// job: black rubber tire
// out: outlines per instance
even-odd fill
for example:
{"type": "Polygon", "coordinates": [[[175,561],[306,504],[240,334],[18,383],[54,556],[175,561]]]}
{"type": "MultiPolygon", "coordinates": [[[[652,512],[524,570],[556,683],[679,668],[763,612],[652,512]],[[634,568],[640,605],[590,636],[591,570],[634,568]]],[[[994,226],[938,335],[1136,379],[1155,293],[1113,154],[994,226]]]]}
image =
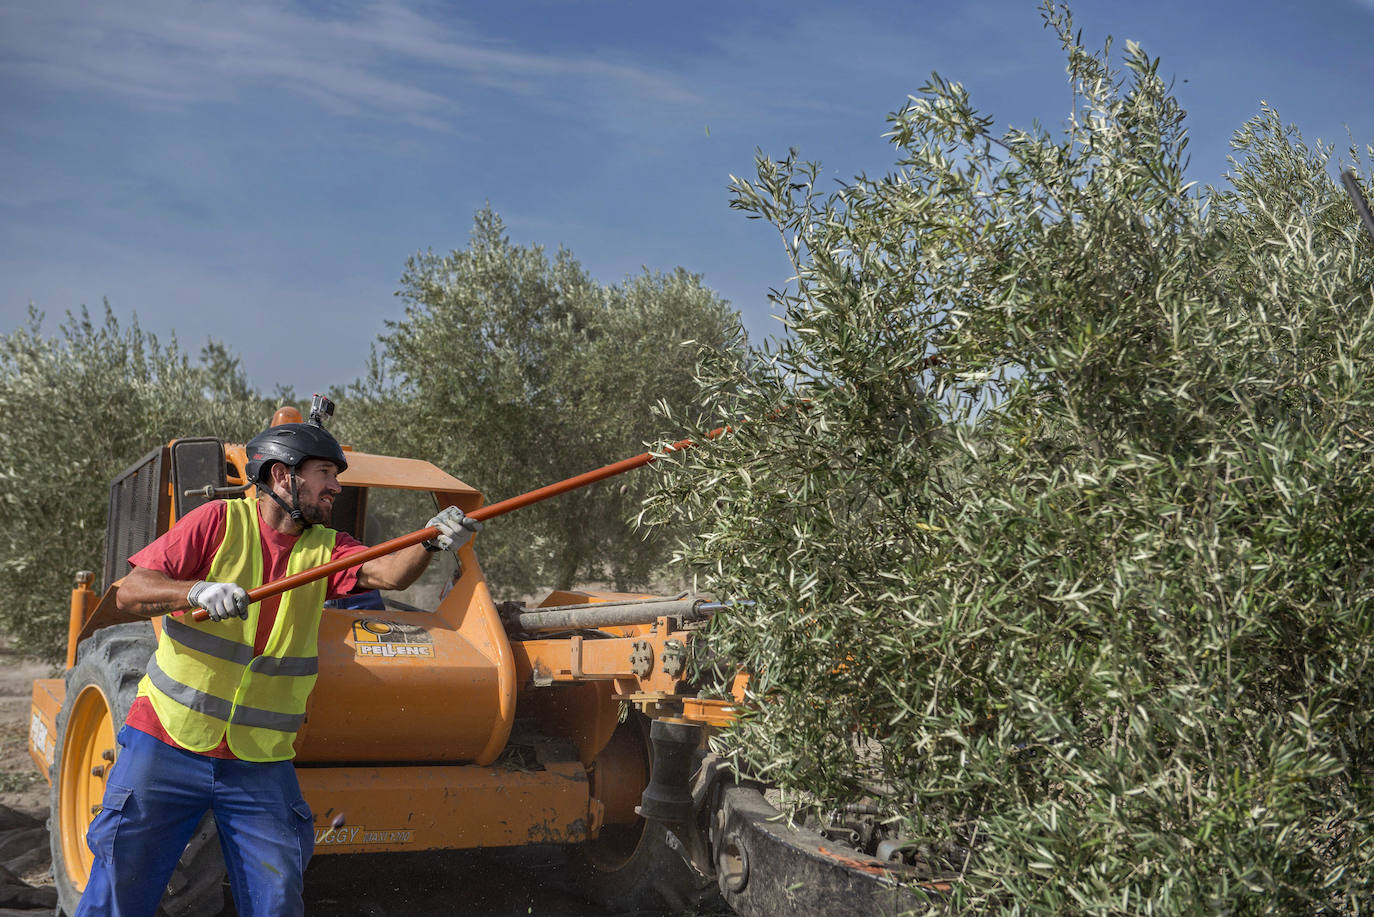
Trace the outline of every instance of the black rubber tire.
{"type": "MultiPolygon", "coordinates": [[[[111,704],[111,717],[116,733],[127,715],[157,641],[151,624],[139,622],[103,627],[79,645],[76,664],[66,674],[66,698],[57,720],[49,822],[52,867],[61,913],[74,914],[81,895],[70,882],[64,860],[60,835],[60,770],[71,704],[84,688],[95,684],[111,704]]],[[[235,913],[226,895],[225,870],[212,814],[206,813],[180,861],[159,908],[159,917],[228,917],[235,913]]]]}
{"type": "MultiPolygon", "coordinates": [[[[690,864],[682,844],[662,823],[638,819],[634,825],[606,826],[598,839],[575,847],[573,868],[579,870],[579,881],[584,895],[593,902],[613,912],[647,911],[674,914],[693,914],[708,913],[724,908],[715,880],[696,871],[690,864]]],[[[648,740],[648,719],[636,712],[618,728],[632,730],[641,738],[646,757],[652,760],[651,745],[648,740]]]]}

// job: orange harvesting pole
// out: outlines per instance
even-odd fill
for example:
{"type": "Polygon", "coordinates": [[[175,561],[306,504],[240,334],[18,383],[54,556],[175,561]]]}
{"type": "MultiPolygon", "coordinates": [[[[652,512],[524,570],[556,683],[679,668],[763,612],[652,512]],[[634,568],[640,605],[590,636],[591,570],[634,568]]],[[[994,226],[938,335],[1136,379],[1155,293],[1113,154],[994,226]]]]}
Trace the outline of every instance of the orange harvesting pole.
{"type": "MultiPolygon", "coordinates": [[[[436,527],[430,526],[395,538],[350,555],[260,586],[247,592],[251,605],[340,571],[395,552],[435,537],[440,533],[436,527]]],[[[659,456],[652,452],[646,452],[480,508],[467,515],[474,520],[483,521],[654,462],[659,456]]],[[[696,441],[683,439],[663,449],[661,455],[676,452],[696,445],[696,441]]],[[[732,428],[725,426],[707,432],[706,439],[715,439],[732,428]]],[[[208,618],[208,612],[199,608],[190,616],[199,622],[208,618]]]]}
{"type": "MultiPolygon", "coordinates": [[[[468,515],[479,521],[503,514],[651,463],[658,458],[653,452],[647,452],[602,467],[481,508],[468,515]]],[[[697,444],[693,441],[684,439],[670,445],[663,450],[663,455],[679,451],[697,444]]],[[[716,438],[732,428],[720,426],[705,435],[708,440],[716,438]]]]}

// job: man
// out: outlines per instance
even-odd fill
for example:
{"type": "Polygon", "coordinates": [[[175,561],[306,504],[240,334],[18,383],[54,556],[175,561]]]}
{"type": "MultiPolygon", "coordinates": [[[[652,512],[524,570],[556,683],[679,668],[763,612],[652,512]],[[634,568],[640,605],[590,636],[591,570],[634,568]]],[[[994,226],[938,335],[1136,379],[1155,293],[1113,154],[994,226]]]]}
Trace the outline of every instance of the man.
{"type": "Polygon", "coordinates": [[[103,806],[87,834],[95,862],[77,914],[154,915],[179,857],[206,810],[213,811],[237,910],[241,917],[302,915],[303,871],[313,852],[313,817],[302,797],[291,761],[294,739],[316,678],[318,625],[324,600],[358,591],[405,589],[425,570],[431,551],[460,548],[480,526],[453,506],[428,521],[442,533],[433,540],[367,562],[251,606],[246,590],[365,549],[348,535],[326,528],[347,460],[334,437],[323,428],[318,411],[312,409],[311,422],[273,425],[247,444],[247,476],[258,486],[258,500],[212,501],[187,514],[171,530],[129,559],[133,568],[118,588],[118,607],[148,617],[199,606],[210,618],[196,623],[189,615],[165,617],[158,645],[118,740],[122,749],[109,776],[103,806]]]}

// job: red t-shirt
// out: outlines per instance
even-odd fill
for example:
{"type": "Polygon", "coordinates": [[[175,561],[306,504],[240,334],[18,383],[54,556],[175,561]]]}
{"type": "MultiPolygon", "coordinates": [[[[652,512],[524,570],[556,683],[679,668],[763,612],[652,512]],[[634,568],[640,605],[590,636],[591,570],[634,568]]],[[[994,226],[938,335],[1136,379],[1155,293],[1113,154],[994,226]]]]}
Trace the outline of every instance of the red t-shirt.
{"type": "MultiPolygon", "coordinates": [[[[207,577],[213,559],[224,539],[226,512],[225,501],[213,500],[184,515],[167,533],[129,558],[130,565],[160,572],[176,580],[201,580],[207,577]]],[[[264,571],[264,583],[280,579],[285,574],[290,553],[299,536],[282,534],[264,523],[259,510],[258,520],[264,571]]],[[[136,697],[125,723],[175,747],[181,747],[166,733],[148,697],[136,697]]],[[[261,601],[253,655],[262,653],[275,622],[280,602],[280,595],[261,601]]],[[[343,597],[356,589],[359,567],[350,567],[329,576],[326,581],[327,598],[343,597]]],[[[346,533],[337,532],[331,561],[364,550],[364,546],[346,533]]],[[[224,739],[218,747],[202,754],[220,758],[235,758],[224,739]]]]}

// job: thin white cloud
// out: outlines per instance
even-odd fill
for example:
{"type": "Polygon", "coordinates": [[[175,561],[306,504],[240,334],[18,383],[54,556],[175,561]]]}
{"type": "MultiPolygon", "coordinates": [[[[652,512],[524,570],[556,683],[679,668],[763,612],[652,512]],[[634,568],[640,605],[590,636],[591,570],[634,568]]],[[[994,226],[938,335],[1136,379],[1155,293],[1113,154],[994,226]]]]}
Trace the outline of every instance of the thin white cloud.
{"type": "Polygon", "coordinates": [[[358,5],[335,18],[317,18],[268,0],[226,3],[126,0],[118,3],[12,0],[0,5],[0,80],[122,95],[154,104],[179,105],[232,100],[247,92],[264,90],[294,93],[336,113],[391,118],[434,128],[448,126],[463,107],[463,95],[475,85],[524,96],[559,98],[573,88],[597,85],[638,98],[690,105],[696,97],[669,75],[648,68],[581,55],[539,55],[505,47],[448,18],[442,19],[405,4],[377,2],[358,5]]]}

